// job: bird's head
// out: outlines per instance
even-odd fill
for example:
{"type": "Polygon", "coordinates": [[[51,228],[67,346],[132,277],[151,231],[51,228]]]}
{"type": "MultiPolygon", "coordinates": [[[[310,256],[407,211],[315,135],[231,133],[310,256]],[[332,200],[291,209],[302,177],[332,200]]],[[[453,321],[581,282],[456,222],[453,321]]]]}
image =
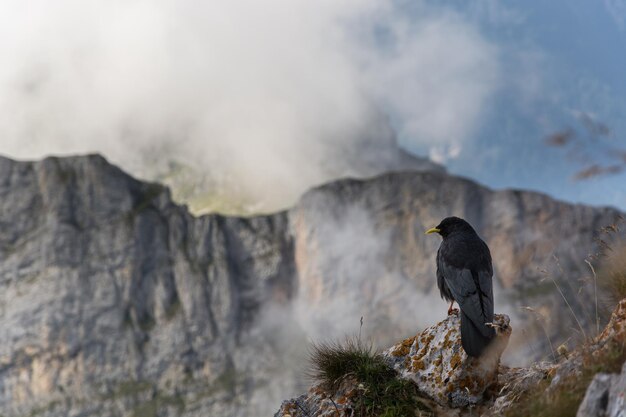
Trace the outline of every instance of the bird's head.
{"type": "Polygon", "coordinates": [[[463,219],[456,217],[447,217],[441,221],[439,225],[426,231],[425,234],[438,233],[444,238],[452,233],[456,232],[469,231],[474,232],[474,230],[468,222],[463,219]]]}

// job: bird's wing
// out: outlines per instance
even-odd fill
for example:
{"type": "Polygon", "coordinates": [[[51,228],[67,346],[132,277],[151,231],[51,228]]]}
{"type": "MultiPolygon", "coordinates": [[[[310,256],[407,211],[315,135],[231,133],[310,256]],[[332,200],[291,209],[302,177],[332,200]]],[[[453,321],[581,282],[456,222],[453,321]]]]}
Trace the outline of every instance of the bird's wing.
{"type": "Polygon", "coordinates": [[[455,300],[459,305],[461,309],[471,320],[484,336],[489,337],[493,336],[493,330],[484,324],[493,320],[493,298],[491,274],[487,270],[476,272],[474,275],[470,269],[460,269],[450,265],[441,259],[438,266],[442,272],[447,285],[455,300]]]}
{"type": "Polygon", "coordinates": [[[440,291],[440,296],[449,302],[454,300],[454,296],[450,292],[445,281],[444,275],[444,271],[441,267],[442,258],[441,249],[439,249],[437,253],[437,268],[436,272],[437,280],[437,284],[440,291]]]}

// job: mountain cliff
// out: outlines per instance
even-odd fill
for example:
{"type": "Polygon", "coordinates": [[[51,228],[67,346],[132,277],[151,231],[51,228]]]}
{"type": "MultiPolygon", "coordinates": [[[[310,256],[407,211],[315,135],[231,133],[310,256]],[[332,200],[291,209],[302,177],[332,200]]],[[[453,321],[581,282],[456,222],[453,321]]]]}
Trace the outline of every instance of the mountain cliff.
{"type": "Polygon", "coordinates": [[[528,329],[523,339],[511,338],[512,361],[546,352],[545,337],[533,329],[534,317],[520,315],[518,307],[527,304],[549,313],[545,329],[556,339],[574,320],[542,270],[548,271],[573,307],[584,330],[594,327],[593,311],[578,295],[585,257],[591,252],[599,229],[613,223],[621,214],[615,209],[566,204],[537,193],[489,190],[471,181],[439,172],[402,172],[385,174],[369,180],[342,180],[308,191],[291,210],[263,216],[241,217],[210,215],[195,218],[185,207],[173,203],[168,188],[134,179],[97,155],[23,162],[0,158],[0,328],[0,414],[7,416],[157,416],[247,416],[270,415],[283,398],[302,390],[299,365],[306,352],[306,338],[327,339],[358,331],[361,319],[363,334],[381,344],[412,334],[445,316],[446,307],[435,290],[434,257],[439,240],[422,232],[452,213],[470,220],[492,249],[496,276],[496,310],[509,312],[514,329],[528,329]]]}

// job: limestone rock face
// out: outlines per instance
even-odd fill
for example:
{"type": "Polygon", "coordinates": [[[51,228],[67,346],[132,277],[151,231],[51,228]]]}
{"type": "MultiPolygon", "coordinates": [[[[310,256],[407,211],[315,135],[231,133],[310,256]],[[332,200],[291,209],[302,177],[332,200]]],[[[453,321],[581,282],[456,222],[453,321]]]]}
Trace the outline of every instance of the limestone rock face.
{"type": "MultiPolygon", "coordinates": [[[[364,335],[385,343],[436,322],[446,308],[436,292],[434,259],[439,240],[422,232],[452,213],[469,219],[493,250],[496,288],[512,292],[515,303],[543,302],[551,315],[550,329],[556,332],[559,325],[569,329],[571,319],[558,296],[547,295],[540,272],[556,255],[569,280],[562,290],[569,296],[577,293],[582,263],[599,228],[611,223],[620,213],[616,210],[563,203],[537,193],[493,190],[443,172],[395,172],[367,180],[342,180],[311,190],[289,211],[249,217],[192,216],[185,207],[172,202],[168,188],[134,179],[98,155],[25,162],[0,157],[0,414],[10,417],[32,414],[50,417],[73,416],[156,416],[234,416],[268,415],[297,382],[308,336],[316,340],[341,336],[358,328],[359,318],[365,316],[364,335]]],[[[506,295],[496,296],[496,310],[509,304],[506,295]]],[[[569,299],[576,311],[583,309],[574,295],[569,299]]]]}
{"type": "Polygon", "coordinates": [[[250,401],[252,390],[242,388],[243,379],[249,386],[268,372],[263,370],[264,357],[275,361],[275,354],[247,334],[262,306],[271,300],[287,300],[291,295],[294,271],[292,242],[285,213],[248,219],[217,216],[194,218],[182,207],[173,204],[165,187],[135,180],[98,156],[68,158],[49,158],[32,164],[0,158],[0,335],[0,414],[7,416],[36,415],[57,416],[88,415],[99,416],[154,415],[148,411],[159,408],[159,416],[236,415],[246,410],[236,402],[250,401]],[[244,341],[255,346],[247,352],[244,341]],[[259,360],[249,365],[251,356],[259,360]]]}
{"type": "Polygon", "coordinates": [[[480,358],[468,357],[461,346],[460,319],[457,315],[452,315],[443,321],[428,328],[414,337],[407,339],[384,352],[385,356],[396,371],[404,378],[409,378],[416,382],[420,390],[442,405],[460,407],[481,402],[485,391],[496,383],[500,358],[507,345],[511,332],[509,316],[496,314],[494,320],[497,332],[496,338],[480,358]]]}

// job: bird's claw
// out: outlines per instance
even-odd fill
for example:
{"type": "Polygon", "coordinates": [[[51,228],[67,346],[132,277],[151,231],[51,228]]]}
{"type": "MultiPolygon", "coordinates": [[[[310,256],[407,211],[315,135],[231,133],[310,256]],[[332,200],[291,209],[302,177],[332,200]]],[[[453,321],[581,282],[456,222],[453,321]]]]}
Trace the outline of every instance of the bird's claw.
{"type": "Polygon", "coordinates": [[[453,309],[448,309],[448,316],[453,315],[458,315],[459,311],[459,309],[455,308],[451,308],[453,309]]]}

